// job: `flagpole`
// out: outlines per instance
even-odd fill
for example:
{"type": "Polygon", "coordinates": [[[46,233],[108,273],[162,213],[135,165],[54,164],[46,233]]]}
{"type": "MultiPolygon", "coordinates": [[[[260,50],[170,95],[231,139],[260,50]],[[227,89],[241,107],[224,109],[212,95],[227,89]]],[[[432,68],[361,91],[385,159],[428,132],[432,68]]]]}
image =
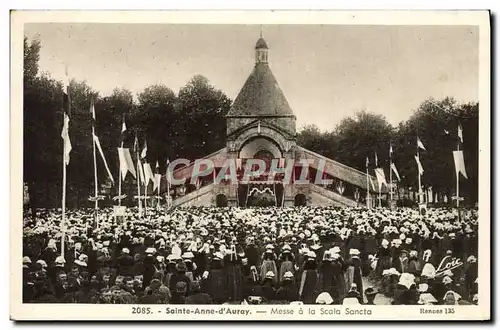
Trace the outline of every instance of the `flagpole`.
{"type": "MultiPolygon", "coordinates": [[[[161,174],[159,174],[159,165],[157,170],[159,175],[160,180],[159,178],[159,180],[157,188],[157,209],[159,209],[160,205],[160,195],[161,179],[161,174]]],[[[157,175],[155,173],[155,181],[157,175]]],[[[158,161],[157,164],[158,166],[158,161]]]]}
{"type": "Polygon", "coordinates": [[[170,198],[171,198],[170,193],[170,180],[169,163],[170,165],[169,159],[167,159],[166,168],[166,176],[167,194],[167,199],[166,197],[167,204],[167,208],[171,207],[170,206],[171,201],[170,198]]]}
{"type": "Polygon", "coordinates": [[[369,177],[368,166],[368,162],[366,165],[366,177],[367,189],[367,193],[366,200],[367,208],[370,208],[370,199],[369,182],[369,177]]]}
{"type": "Polygon", "coordinates": [[[139,217],[141,217],[142,213],[141,195],[140,186],[140,161],[139,150],[139,146],[137,138],[137,132],[136,130],[135,142],[137,162],[137,187],[137,191],[138,209],[139,217]]]}
{"type": "MultiPolygon", "coordinates": [[[[148,180],[144,182],[144,211],[146,215],[147,213],[147,205],[148,199],[147,201],[148,193],[147,189],[149,184],[149,178],[148,180]]],[[[145,176],[146,176],[145,172],[144,175],[145,176]]],[[[143,168],[144,170],[144,167],[143,168]]]]}
{"type": "MultiPolygon", "coordinates": [[[[459,207],[460,198],[459,191],[459,171],[456,170],[456,202],[457,210],[459,207]]],[[[460,149],[460,144],[457,140],[457,151],[461,150],[460,149]]]]}
{"type": "MultiPolygon", "coordinates": [[[[122,188],[122,183],[121,168],[119,168],[119,177],[118,194],[118,205],[121,206],[121,202],[122,188]]],[[[124,144],[123,139],[122,137],[121,141],[122,140],[120,145],[123,150],[123,148],[124,144]]]]}
{"type": "MultiPolygon", "coordinates": [[[[421,179],[420,169],[418,169],[418,200],[419,204],[422,203],[421,197],[422,197],[421,179]]],[[[419,148],[417,145],[417,157],[419,160],[420,162],[419,155],[419,148]]]]}
{"type": "Polygon", "coordinates": [[[392,203],[393,197],[393,190],[392,173],[392,145],[390,141],[390,149],[389,154],[390,166],[389,170],[390,174],[390,199],[392,203]]]}
{"type": "MultiPolygon", "coordinates": [[[[66,225],[66,192],[67,172],[66,165],[67,167],[66,160],[66,141],[63,141],[63,176],[62,181],[63,179],[62,186],[62,205],[61,210],[62,208],[61,225],[61,255],[64,259],[65,253],[65,247],[66,225]]],[[[68,109],[65,109],[65,105],[63,100],[63,130],[64,128],[64,124],[66,115],[69,116],[71,106],[70,99],[70,84],[67,72],[67,65],[65,71],[67,82],[66,90],[67,96],[67,105],[68,109]]],[[[69,132],[69,123],[67,128],[69,132]]]]}
{"type": "MultiPolygon", "coordinates": [[[[65,232],[66,230],[65,221],[66,215],[65,217],[66,186],[66,164],[63,156],[63,176],[62,197],[62,210],[61,231],[61,255],[64,259],[65,251],[65,232]]],[[[65,152],[63,147],[63,153],[65,152]]]]}
{"type": "Polygon", "coordinates": [[[95,112],[94,103],[93,99],[91,100],[92,104],[92,114],[93,118],[92,129],[93,153],[94,173],[94,196],[95,200],[94,217],[94,223],[97,227],[98,206],[98,184],[97,171],[96,152],[95,131],[95,112]]]}

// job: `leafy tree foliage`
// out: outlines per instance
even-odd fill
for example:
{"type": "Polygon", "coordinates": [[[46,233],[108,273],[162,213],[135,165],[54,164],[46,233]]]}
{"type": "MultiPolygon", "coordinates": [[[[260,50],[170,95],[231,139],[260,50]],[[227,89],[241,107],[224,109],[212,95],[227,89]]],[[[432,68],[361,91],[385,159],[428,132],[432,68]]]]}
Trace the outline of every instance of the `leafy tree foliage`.
{"type": "Polygon", "coordinates": [[[423,188],[432,187],[434,193],[448,196],[449,202],[455,194],[456,187],[454,162],[452,152],[458,148],[463,149],[468,179],[460,178],[461,196],[466,196],[466,202],[472,203],[477,201],[478,187],[478,103],[460,104],[452,98],[446,98],[440,101],[431,99],[424,101],[407,121],[401,123],[396,127],[392,127],[383,116],[372,114],[365,111],[358,112],[352,117],[345,118],[329,132],[322,132],[315,126],[305,126],[298,135],[297,140],[300,145],[363,171],[366,171],[365,162],[367,156],[370,161],[370,168],[374,167],[374,154],[377,153],[378,165],[384,168],[388,179],[389,173],[389,146],[392,142],[393,152],[392,159],[396,166],[401,177],[400,187],[416,190],[418,186],[417,166],[414,157],[417,151],[417,135],[427,149],[418,151],[424,170],[422,181],[423,188]],[[457,129],[459,122],[462,126],[464,142],[459,144],[457,129]]]}
{"type": "MultiPolygon", "coordinates": [[[[167,159],[183,158],[196,159],[223,148],[225,144],[226,125],[225,116],[228,112],[232,101],[221,91],[212,86],[207,78],[196,74],[177,94],[165,85],[152,85],[147,87],[135,97],[131,92],[122,88],[116,88],[109,96],[102,96],[86,82],[71,80],[70,85],[71,113],[70,135],[73,148],[68,169],[68,206],[89,206],[88,197],[93,195],[94,185],[90,102],[94,100],[97,119],[95,129],[113,176],[117,181],[119,165],[116,147],[120,147],[122,120],[127,121],[128,135],[124,142],[124,147],[132,147],[135,135],[139,138],[141,149],[146,140],[148,144],[147,161],[154,166],[157,160],[164,172],[167,159]]],[[[455,195],[455,173],[452,152],[458,147],[464,151],[468,180],[461,178],[462,195],[470,203],[477,201],[478,177],[478,121],[479,107],[478,103],[459,104],[455,99],[446,98],[442,100],[429,99],[423,102],[409,119],[395,127],[391,126],[384,117],[364,111],[358,111],[353,116],[344,119],[329,131],[323,132],[313,125],[304,127],[297,136],[298,144],[365,172],[365,158],[370,157],[370,168],[374,167],[374,153],[377,152],[379,164],[388,174],[389,158],[389,142],[393,145],[393,160],[398,168],[402,181],[399,186],[417,189],[417,167],[414,159],[417,135],[428,149],[419,153],[425,172],[421,181],[424,187],[432,186],[433,191],[449,197],[455,195]],[[458,145],[457,128],[459,123],[463,126],[464,143],[458,145]]],[[[24,87],[23,103],[24,125],[24,180],[27,184],[32,207],[59,207],[61,198],[62,142],[61,136],[62,118],[63,84],[38,69],[39,50],[42,46],[38,40],[29,41],[24,39],[24,87]]],[[[97,157],[99,184],[109,181],[101,159],[97,157]]],[[[134,187],[130,175],[124,185],[124,192],[134,187]]]]}
{"type": "MultiPolygon", "coordinates": [[[[118,181],[119,162],[116,148],[120,146],[122,122],[125,118],[128,133],[124,142],[125,147],[133,147],[135,135],[137,135],[142,149],[145,140],[148,145],[147,161],[154,167],[157,160],[161,171],[165,170],[167,159],[182,157],[190,159],[200,158],[223,147],[225,143],[225,118],[232,101],[222,92],[210,84],[207,78],[197,74],[176,94],[165,85],[150,85],[138,94],[136,102],[131,91],[121,88],[115,88],[109,96],[101,96],[87,82],[71,80],[70,85],[70,136],[72,144],[71,161],[67,168],[67,202],[70,207],[89,206],[88,197],[93,195],[94,187],[91,105],[91,99],[95,104],[96,117],[95,130],[115,181],[118,181]]],[[[63,84],[38,71],[38,62],[41,45],[36,39],[30,43],[25,38],[24,57],[24,179],[28,186],[32,207],[59,207],[61,198],[62,140],[60,136],[62,127],[62,106],[63,84]]],[[[97,168],[99,185],[109,181],[103,162],[97,153],[97,168]]],[[[125,193],[133,187],[132,179],[129,175],[122,188],[125,193]]]]}

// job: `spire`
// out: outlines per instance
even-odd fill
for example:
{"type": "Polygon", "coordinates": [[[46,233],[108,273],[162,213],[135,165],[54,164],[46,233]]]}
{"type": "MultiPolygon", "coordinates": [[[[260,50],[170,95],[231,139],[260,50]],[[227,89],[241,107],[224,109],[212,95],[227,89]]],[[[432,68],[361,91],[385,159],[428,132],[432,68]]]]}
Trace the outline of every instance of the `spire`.
{"type": "Polygon", "coordinates": [[[261,63],[267,63],[268,61],[268,47],[266,42],[262,36],[262,25],[261,28],[260,37],[258,40],[255,47],[255,54],[256,64],[261,63]]]}

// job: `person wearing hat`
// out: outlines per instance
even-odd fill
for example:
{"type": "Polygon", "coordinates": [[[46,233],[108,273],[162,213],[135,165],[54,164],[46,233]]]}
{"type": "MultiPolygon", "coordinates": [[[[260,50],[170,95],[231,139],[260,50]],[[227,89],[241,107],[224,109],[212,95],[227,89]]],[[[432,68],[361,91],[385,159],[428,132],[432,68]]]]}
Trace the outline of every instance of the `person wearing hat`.
{"type": "Polygon", "coordinates": [[[369,287],[364,291],[366,299],[367,299],[366,305],[375,305],[374,301],[377,294],[378,293],[376,289],[372,287],[369,287]]]}
{"type": "Polygon", "coordinates": [[[314,304],[316,298],[319,293],[317,289],[318,276],[318,272],[316,269],[316,253],[310,250],[307,254],[307,258],[304,263],[303,270],[301,276],[299,290],[299,295],[300,299],[306,304],[314,304]]]}
{"type": "Polygon", "coordinates": [[[360,304],[363,304],[363,299],[361,294],[356,283],[352,283],[348,292],[343,300],[343,304],[347,301],[345,300],[349,301],[353,299],[358,300],[356,301],[360,304]]]}
{"type": "Polygon", "coordinates": [[[268,271],[265,276],[262,286],[261,290],[262,292],[262,296],[267,302],[271,302],[276,300],[276,290],[274,287],[275,283],[274,281],[276,277],[276,274],[271,271],[268,271]]]}
{"type": "Polygon", "coordinates": [[[207,292],[211,297],[215,304],[222,304],[228,300],[228,293],[227,278],[226,274],[224,270],[223,260],[223,256],[220,252],[216,252],[213,256],[209,266],[210,272],[206,271],[206,282],[207,292]]]}
{"type": "Polygon", "coordinates": [[[295,271],[295,264],[294,266],[295,257],[292,252],[291,249],[290,245],[286,244],[282,247],[282,251],[279,258],[280,264],[279,280],[280,284],[283,280],[284,276],[285,273],[290,272],[293,274],[295,271]]]}
{"type": "Polygon", "coordinates": [[[330,294],[327,292],[321,292],[318,296],[315,301],[316,304],[325,305],[330,305],[334,303],[334,301],[330,294]]]}
{"type": "Polygon", "coordinates": [[[155,265],[157,261],[156,258],[156,250],[151,247],[146,249],[143,264],[143,286],[147,288],[150,284],[156,271],[156,269],[155,265]]]}
{"type": "Polygon", "coordinates": [[[324,252],[323,259],[318,268],[318,272],[319,276],[318,281],[318,290],[321,292],[325,292],[329,293],[331,297],[338,295],[337,293],[338,287],[337,283],[337,279],[334,273],[334,267],[332,264],[333,259],[332,257],[331,250],[327,250],[324,252]]]}
{"type": "Polygon", "coordinates": [[[464,281],[465,289],[468,295],[467,299],[471,299],[471,296],[475,293],[477,293],[477,285],[475,282],[478,277],[478,269],[477,260],[475,256],[474,255],[470,255],[467,259],[465,267],[464,281]]]}
{"type": "Polygon", "coordinates": [[[236,247],[233,243],[226,252],[226,254],[224,257],[224,271],[227,277],[227,285],[228,301],[241,301],[243,298],[243,282],[241,265],[241,261],[239,256],[236,251],[236,247]]]}
{"type": "Polygon", "coordinates": [[[255,243],[255,238],[252,236],[250,236],[247,241],[247,244],[245,248],[245,254],[248,259],[248,262],[249,266],[256,266],[260,265],[260,256],[259,249],[255,243]]]}
{"type": "Polygon", "coordinates": [[[280,286],[276,292],[276,299],[279,301],[286,302],[288,303],[292,301],[297,301],[299,298],[297,287],[294,281],[294,277],[292,271],[288,271],[283,274],[283,278],[280,283],[280,286]]]}
{"type": "Polygon", "coordinates": [[[269,244],[267,244],[265,248],[267,248],[266,249],[262,257],[262,263],[260,269],[260,275],[263,280],[264,280],[269,272],[271,272],[274,274],[273,281],[273,285],[276,285],[278,282],[278,273],[276,263],[276,256],[274,253],[274,249],[273,245],[269,244]]]}
{"type": "Polygon", "coordinates": [[[347,268],[345,276],[346,286],[350,288],[352,284],[356,284],[356,287],[360,295],[362,300],[363,289],[362,274],[362,266],[360,258],[360,251],[357,249],[350,249],[349,253],[351,258],[347,260],[347,268]]]}
{"type": "Polygon", "coordinates": [[[389,242],[388,240],[384,238],[381,243],[381,245],[379,249],[378,250],[377,255],[378,259],[375,272],[379,278],[380,277],[381,277],[384,270],[392,268],[391,267],[391,250],[389,247],[389,242]]]}
{"type": "Polygon", "coordinates": [[[209,294],[205,293],[201,291],[201,287],[199,281],[194,281],[192,285],[192,287],[191,294],[186,298],[185,303],[189,305],[207,305],[212,303],[212,300],[209,294]]]}
{"type": "Polygon", "coordinates": [[[133,274],[134,258],[130,255],[130,251],[128,248],[124,247],[121,251],[121,255],[117,258],[117,272],[119,275],[128,276],[133,276],[133,274]]]}

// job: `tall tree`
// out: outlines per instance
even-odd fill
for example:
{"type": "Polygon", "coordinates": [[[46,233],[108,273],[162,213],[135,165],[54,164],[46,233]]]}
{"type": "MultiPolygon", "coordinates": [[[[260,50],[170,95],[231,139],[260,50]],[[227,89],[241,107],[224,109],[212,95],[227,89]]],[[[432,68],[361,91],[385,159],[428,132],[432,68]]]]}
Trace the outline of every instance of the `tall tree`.
{"type": "Polygon", "coordinates": [[[171,89],[164,85],[151,85],[138,95],[138,105],[132,116],[132,121],[139,134],[142,141],[147,140],[148,146],[148,161],[153,164],[158,160],[162,167],[165,166],[166,160],[173,157],[176,149],[179,145],[178,135],[180,131],[178,125],[180,119],[176,111],[177,98],[175,94],[171,89]]]}
{"type": "Polygon", "coordinates": [[[181,144],[177,150],[178,155],[190,159],[200,158],[225,146],[226,126],[226,121],[225,117],[229,110],[231,105],[231,100],[221,91],[217,89],[209,83],[208,79],[200,75],[196,75],[185,86],[180,89],[178,97],[179,101],[179,122],[177,128],[181,135],[179,136],[181,144]]]}

